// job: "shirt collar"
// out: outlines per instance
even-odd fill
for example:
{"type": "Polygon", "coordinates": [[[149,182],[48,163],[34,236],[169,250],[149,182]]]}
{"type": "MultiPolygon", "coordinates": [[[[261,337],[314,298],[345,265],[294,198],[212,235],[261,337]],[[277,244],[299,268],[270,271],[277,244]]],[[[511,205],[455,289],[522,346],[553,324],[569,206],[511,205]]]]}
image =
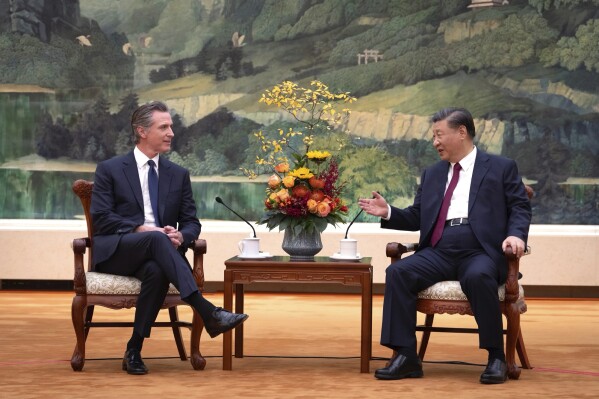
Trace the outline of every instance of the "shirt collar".
{"type": "MultiPolygon", "coordinates": [[[[150,158],[148,157],[136,146],[133,151],[137,166],[140,169],[145,166],[150,158]]],[[[153,159],[155,163],[157,168],[158,168],[159,162],[159,155],[156,155],[153,159]]]]}
{"type": "MultiPolygon", "coordinates": [[[[473,167],[476,158],[477,150],[476,146],[473,146],[473,150],[461,160],[459,162],[460,165],[462,170],[468,171],[469,169],[473,167]]],[[[456,164],[455,163],[451,163],[451,167],[452,167],[456,164]]]]}

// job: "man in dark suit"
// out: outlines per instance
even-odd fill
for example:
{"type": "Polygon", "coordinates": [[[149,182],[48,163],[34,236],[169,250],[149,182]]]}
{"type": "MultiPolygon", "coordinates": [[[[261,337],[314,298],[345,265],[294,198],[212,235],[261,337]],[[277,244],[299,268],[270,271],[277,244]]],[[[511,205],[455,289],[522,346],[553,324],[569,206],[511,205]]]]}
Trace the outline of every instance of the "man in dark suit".
{"type": "Polygon", "coordinates": [[[396,354],[385,368],[376,370],[375,377],[382,379],[398,379],[423,376],[422,365],[416,353],[416,302],[418,292],[444,280],[458,280],[469,301],[479,328],[479,346],[489,352],[487,366],[480,378],[481,383],[503,383],[507,378],[502,329],[502,316],[498,295],[498,286],[506,281],[507,264],[503,253],[509,246],[519,258],[524,253],[531,219],[531,208],[515,161],[482,152],[474,146],[475,129],[472,116],[466,109],[448,108],[440,111],[432,117],[433,144],[442,160],[423,171],[413,206],[401,209],[390,206],[380,194],[373,192],[373,199],[359,199],[359,206],[368,213],[380,217],[382,228],[420,231],[419,250],[412,255],[396,262],[387,267],[381,338],[381,344],[394,350],[396,354]]]}
{"type": "Polygon", "coordinates": [[[147,369],[140,355],[144,338],[150,336],[150,331],[168,291],[170,282],[179,290],[182,299],[193,307],[203,319],[207,333],[214,337],[235,327],[247,319],[248,315],[231,313],[215,306],[204,298],[199,291],[192,274],[190,266],[184,254],[199,235],[201,228],[192,194],[189,172],[159,155],[170,150],[173,137],[172,121],[168,108],[162,102],[152,102],[141,106],[133,113],[131,123],[136,145],[132,152],[99,163],[96,170],[91,206],[94,234],[93,263],[96,271],[125,276],[134,276],[142,280],[141,289],[136,306],[133,334],[127,345],[122,367],[130,374],[147,374],[147,369]]]}

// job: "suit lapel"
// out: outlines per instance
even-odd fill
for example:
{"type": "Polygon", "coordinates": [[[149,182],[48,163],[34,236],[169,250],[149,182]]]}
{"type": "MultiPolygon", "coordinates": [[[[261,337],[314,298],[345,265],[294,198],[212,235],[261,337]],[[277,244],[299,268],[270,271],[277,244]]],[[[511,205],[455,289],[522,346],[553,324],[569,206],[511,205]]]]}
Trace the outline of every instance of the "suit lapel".
{"type": "Polygon", "coordinates": [[[132,151],[127,156],[124,165],[123,171],[129,183],[132,190],[134,196],[142,212],[144,208],[143,203],[143,198],[139,175],[136,161],[132,151]]]}
{"type": "Polygon", "coordinates": [[[478,150],[474,166],[471,183],[469,197],[469,206],[468,213],[470,214],[474,204],[475,203],[479,188],[489,168],[489,158],[487,154],[479,150],[478,150]]]}
{"type": "Polygon", "coordinates": [[[425,225],[424,237],[427,237],[431,233],[439,213],[439,212],[443,199],[447,182],[449,163],[445,161],[441,161],[432,167],[426,177],[427,181],[425,186],[429,187],[423,192],[422,203],[422,209],[421,213],[424,217],[421,228],[425,225]]]}

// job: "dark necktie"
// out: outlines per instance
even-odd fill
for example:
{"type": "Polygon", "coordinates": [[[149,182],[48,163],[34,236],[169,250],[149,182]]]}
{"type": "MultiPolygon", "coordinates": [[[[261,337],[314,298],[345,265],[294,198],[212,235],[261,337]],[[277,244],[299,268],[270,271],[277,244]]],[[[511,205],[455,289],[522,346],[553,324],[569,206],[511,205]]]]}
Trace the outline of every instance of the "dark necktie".
{"type": "Polygon", "coordinates": [[[149,168],[148,173],[148,187],[150,199],[151,204],[154,216],[156,226],[161,226],[159,219],[158,206],[158,176],[155,169],[156,163],[152,160],[148,160],[147,165],[148,163],[149,168]]]}
{"type": "Polygon", "coordinates": [[[456,163],[453,168],[453,175],[445,194],[433,232],[431,238],[431,246],[435,246],[441,238],[444,227],[446,221],[448,210],[450,204],[451,198],[457,184],[459,178],[459,174],[461,167],[459,163],[456,163]]]}

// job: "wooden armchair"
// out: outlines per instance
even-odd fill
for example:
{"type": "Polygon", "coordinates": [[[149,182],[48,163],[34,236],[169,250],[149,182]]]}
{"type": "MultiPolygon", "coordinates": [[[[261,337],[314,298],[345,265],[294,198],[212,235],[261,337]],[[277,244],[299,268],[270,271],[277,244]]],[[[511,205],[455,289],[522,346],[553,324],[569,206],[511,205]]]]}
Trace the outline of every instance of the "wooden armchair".
{"type": "MultiPolygon", "coordinates": [[[[507,328],[503,331],[506,336],[505,347],[506,361],[509,379],[518,379],[521,372],[515,361],[515,352],[517,351],[522,367],[530,370],[532,367],[527,355],[520,325],[520,315],[526,312],[527,306],[525,302],[523,289],[519,282],[519,259],[508,249],[506,256],[508,263],[508,271],[506,283],[498,288],[501,309],[507,320],[507,328]]],[[[415,330],[423,332],[418,355],[423,361],[431,332],[478,333],[477,328],[433,327],[434,314],[450,314],[473,315],[470,305],[461,288],[459,281],[442,281],[420,292],[417,301],[417,311],[426,314],[424,325],[418,325],[415,330]]],[[[406,253],[417,250],[419,244],[403,244],[395,242],[387,243],[386,253],[393,263],[406,253]]],[[[529,199],[533,197],[533,190],[527,186],[526,188],[529,199]]],[[[526,254],[530,253],[530,248],[527,248],[526,254]]]]}
{"type": "MultiPolygon", "coordinates": [[[[85,361],[85,344],[91,327],[133,327],[133,322],[92,322],[95,304],[113,309],[119,309],[135,307],[137,298],[141,287],[141,282],[137,278],[120,276],[103,273],[95,272],[91,268],[93,230],[90,212],[93,182],[82,180],[78,180],[73,183],[72,189],[81,201],[86,219],[88,237],[73,240],[72,247],[74,254],[74,286],[75,294],[72,304],[72,319],[77,341],[71,361],[71,365],[74,371],[82,371],[85,361]],[[86,268],[84,262],[85,248],[89,248],[86,268]]],[[[162,308],[169,308],[170,322],[154,322],[155,327],[171,327],[173,332],[180,359],[184,361],[187,357],[181,334],[181,327],[191,328],[190,361],[195,370],[204,369],[206,361],[199,351],[200,336],[204,325],[202,320],[194,310],[192,323],[180,321],[178,317],[177,305],[188,305],[180,299],[179,291],[171,284],[162,308]]],[[[197,239],[194,244],[193,269],[193,276],[201,291],[204,285],[203,256],[207,251],[206,241],[202,239],[197,239]]]]}

